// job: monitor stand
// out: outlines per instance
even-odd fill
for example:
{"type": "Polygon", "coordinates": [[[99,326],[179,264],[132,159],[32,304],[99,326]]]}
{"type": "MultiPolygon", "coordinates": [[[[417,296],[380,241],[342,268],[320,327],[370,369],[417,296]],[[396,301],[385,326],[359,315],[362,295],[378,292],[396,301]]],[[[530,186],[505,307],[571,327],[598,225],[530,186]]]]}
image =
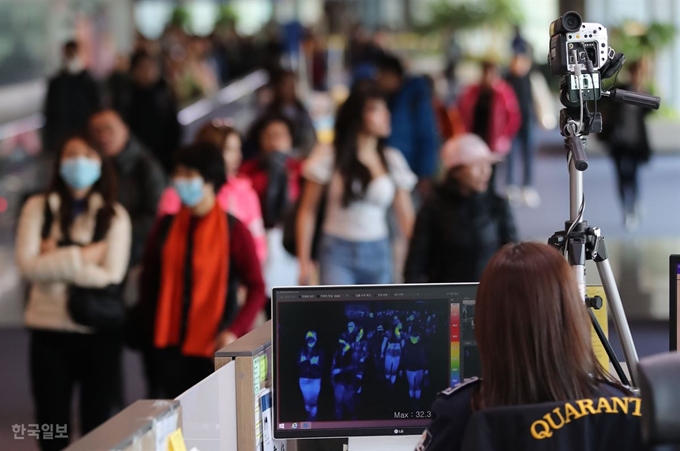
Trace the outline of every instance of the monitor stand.
{"type": "Polygon", "coordinates": [[[365,437],[352,437],[348,438],[348,451],[414,451],[421,438],[421,435],[410,436],[387,436],[365,437]]]}

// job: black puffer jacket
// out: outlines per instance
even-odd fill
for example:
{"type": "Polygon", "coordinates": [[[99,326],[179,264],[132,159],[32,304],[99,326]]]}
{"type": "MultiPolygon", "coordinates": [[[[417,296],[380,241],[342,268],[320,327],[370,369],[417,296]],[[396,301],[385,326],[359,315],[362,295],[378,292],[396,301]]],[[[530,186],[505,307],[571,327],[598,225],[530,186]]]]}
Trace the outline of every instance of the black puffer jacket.
{"type": "Polygon", "coordinates": [[[494,253],[505,244],[516,241],[517,237],[514,221],[510,207],[507,201],[490,192],[465,197],[461,196],[456,181],[447,178],[426,200],[418,214],[404,272],[405,282],[412,283],[474,282],[478,281],[486,265],[494,253]]]}
{"type": "Polygon", "coordinates": [[[97,84],[88,71],[84,70],[77,74],[71,74],[65,71],[61,71],[49,81],[47,91],[44,108],[45,124],[43,131],[43,148],[49,152],[56,152],[63,139],[73,133],[86,131],[88,119],[101,105],[101,100],[97,84]]]}

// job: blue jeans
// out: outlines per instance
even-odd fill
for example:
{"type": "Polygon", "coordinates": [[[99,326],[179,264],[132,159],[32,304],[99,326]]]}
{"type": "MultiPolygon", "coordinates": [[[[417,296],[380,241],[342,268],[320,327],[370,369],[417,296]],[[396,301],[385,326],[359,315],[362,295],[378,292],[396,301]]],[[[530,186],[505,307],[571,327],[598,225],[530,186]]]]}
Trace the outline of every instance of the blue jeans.
{"type": "Polygon", "coordinates": [[[533,139],[533,134],[532,125],[526,125],[521,127],[516,136],[510,153],[506,156],[507,170],[507,185],[515,185],[515,160],[521,157],[523,164],[523,172],[522,187],[533,187],[533,169],[536,151],[533,139]]]}
{"type": "Polygon", "coordinates": [[[318,401],[321,389],[321,379],[301,378],[299,380],[299,384],[302,394],[305,406],[309,421],[316,421],[318,413],[318,401]]]}
{"type": "Polygon", "coordinates": [[[325,285],[387,284],[392,283],[392,266],[391,245],[388,238],[375,241],[349,241],[324,234],[321,241],[319,251],[320,284],[325,285]]]}

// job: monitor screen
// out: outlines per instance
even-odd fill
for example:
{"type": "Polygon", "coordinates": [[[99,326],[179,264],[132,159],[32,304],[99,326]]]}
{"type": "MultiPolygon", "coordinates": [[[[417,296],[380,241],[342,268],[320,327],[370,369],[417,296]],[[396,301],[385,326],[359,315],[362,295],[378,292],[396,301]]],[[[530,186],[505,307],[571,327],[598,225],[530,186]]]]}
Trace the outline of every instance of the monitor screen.
{"type": "Polygon", "coordinates": [[[310,438],[421,434],[431,417],[430,407],[441,390],[480,374],[480,361],[474,337],[474,312],[477,284],[441,284],[437,285],[397,285],[334,287],[275,288],[273,296],[273,346],[274,426],[276,438],[310,438]]]}
{"type": "Polygon", "coordinates": [[[673,351],[680,349],[680,335],[678,329],[680,322],[680,311],[678,308],[678,303],[680,300],[680,255],[670,255],[670,275],[669,279],[670,283],[669,292],[669,306],[671,330],[670,331],[670,350],[673,351]]]}

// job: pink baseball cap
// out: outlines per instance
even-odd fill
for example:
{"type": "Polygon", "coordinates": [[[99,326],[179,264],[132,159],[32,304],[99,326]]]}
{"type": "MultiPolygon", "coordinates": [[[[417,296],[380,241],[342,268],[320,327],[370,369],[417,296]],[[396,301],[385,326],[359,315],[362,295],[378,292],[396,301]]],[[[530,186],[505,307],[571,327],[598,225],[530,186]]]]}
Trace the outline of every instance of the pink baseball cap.
{"type": "Polygon", "coordinates": [[[441,149],[440,156],[443,166],[448,170],[460,166],[470,165],[482,162],[496,163],[502,160],[502,156],[491,152],[488,146],[479,136],[472,134],[464,134],[446,141],[441,149]]]}

